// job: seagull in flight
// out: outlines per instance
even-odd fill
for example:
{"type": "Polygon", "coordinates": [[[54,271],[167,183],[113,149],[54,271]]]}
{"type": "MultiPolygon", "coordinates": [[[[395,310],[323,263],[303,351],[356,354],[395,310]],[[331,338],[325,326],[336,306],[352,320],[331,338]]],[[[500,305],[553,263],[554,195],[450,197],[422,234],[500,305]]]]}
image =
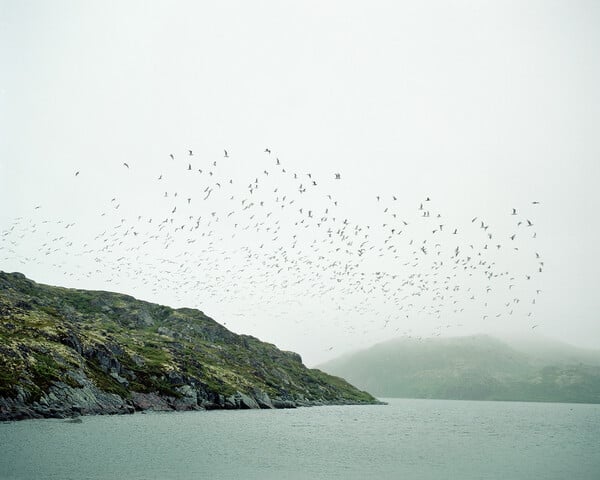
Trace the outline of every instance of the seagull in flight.
{"type": "Polygon", "coordinates": [[[335,173],[335,179],[337,180],[341,179],[341,174],[339,173],[335,173]]]}
{"type": "Polygon", "coordinates": [[[129,169],[129,165],[128,164],[124,162],[123,165],[127,168],[129,169]]]}
{"type": "Polygon", "coordinates": [[[229,158],[227,150],[224,150],[224,156],[225,158],[229,158]]]}

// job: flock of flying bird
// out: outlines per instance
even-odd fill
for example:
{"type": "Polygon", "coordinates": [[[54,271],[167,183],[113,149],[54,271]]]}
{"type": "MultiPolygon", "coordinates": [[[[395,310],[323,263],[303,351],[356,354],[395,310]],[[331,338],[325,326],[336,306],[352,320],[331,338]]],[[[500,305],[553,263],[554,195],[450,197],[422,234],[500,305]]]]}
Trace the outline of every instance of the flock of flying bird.
{"type": "MultiPolygon", "coordinates": [[[[335,193],[344,182],[341,172],[324,179],[292,168],[266,148],[259,167],[251,178],[241,179],[226,149],[220,158],[205,159],[188,149],[183,155],[169,154],[148,185],[140,186],[142,175],[131,177],[133,197],[125,192],[108,196],[95,216],[87,211],[85,218],[69,218],[69,211],[59,217],[45,214],[43,205],[36,206],[30,216],[20,216],[0,232],[0,260],[7,265],[37,264],[59,271],[75,285],[100,279],[107,285],[123,285],[159,298],[167,290],[181,303],[223,312],[215,318],[247,317],[247,321],[261,316],[301,324],[308,314],[351,334],[379,330],[398,335],[413,336],[413,323],[429,317],[433,335],[441,335],[442,329],[461,325],[466,317],[485,321],[519,317],[534,329],[533,313],[540,290],[536,281],[544,268],[544,260],[536,248],[535,217],[521,216],[521,208],[509,207],[501,224],[508,225],[509,232],[494,227],[481,215],[469,217],[461,224],[452,220],[428,195],[408,208],[398,195],[377,195],[363,203],[368,212],[368,223],[354,218],[335,193]]],[[[130,161],[121,164],[127,176],[135,172],[137,165],[130,161]]],[[[531,214],[540,206],[538,201],[524,207],[531,214]]],[[[74,171],[77,183],[85,176],[85,170],[74,171]]]]}

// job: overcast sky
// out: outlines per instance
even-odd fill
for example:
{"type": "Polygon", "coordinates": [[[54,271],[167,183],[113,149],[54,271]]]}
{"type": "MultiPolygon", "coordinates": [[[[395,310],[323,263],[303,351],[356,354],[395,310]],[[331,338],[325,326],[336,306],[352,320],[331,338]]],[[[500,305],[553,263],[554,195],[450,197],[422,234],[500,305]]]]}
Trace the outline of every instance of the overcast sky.
{"type": "Polygon", "coordinates": [[[22,272],[38,282],[74,287],[120,291],[155,303],[199,308],[236,332],[250,334],[301,354],[309,364],[400,335],[461,335],[479,333],[538,334],[600,349],[599,294],[600,243],[598,222],[600,163],[600,3],[594,1],[328,2],[141,2],[3,1],[0,5],[0,270],[22,272]],[[466,276],[464,265],[452,271],[453,257],[499,277],[466,276]],[[175,230],[178,222],[201,216],[200,228],[184,237],[175,230]],[[397,238],[385,243],[392,221],[409,223],[397,238]],[[431,295],[444,279],[463,270],[449,282],[444,299],[431,295]],[[241,230],[255,215],[264,221],[260,231],[241,230]],[[356,252],[367,231],[369,236],[366,257],[356,252]],[[352,234],[355,242],[331,253],[331,249],[352,234]],[[301,193],[290,172],[297,172],[308,191],[301,193]],[[391,299],[395,280],[405,290],[391,299]],[[328,217],[319,225],[308,212],[328,217]],[[274,214],[260,211],[258,196],[274,214]],[[127,231],[120,243],[106,238],[127,231]],[[319,269],[337,261],[329,274],[319,269]],[[162,219],[176,218],[159,231],[162,219]],[[248,191],[257,177],[261,188],[248,191]],[[214,176],[206,177],[215,160],[214,176]],[[446,230],[432,233],[441,222],[446,230]],[[186,174],[190,163],[196,177],[186,174]],[[255,198],[257,206],[243,210],[255,198]],[[205,202],[206,188],[214,190],[205,202]]]}

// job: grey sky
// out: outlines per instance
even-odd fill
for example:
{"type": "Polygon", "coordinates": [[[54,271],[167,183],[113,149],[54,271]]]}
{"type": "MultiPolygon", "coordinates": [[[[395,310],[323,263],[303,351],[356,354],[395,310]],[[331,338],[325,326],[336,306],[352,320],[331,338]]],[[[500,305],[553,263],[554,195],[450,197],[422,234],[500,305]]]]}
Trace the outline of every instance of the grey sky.
{"type": "MultiPolygon", "coordinates": [[[[600,167],[600,4],[591,1],[489,2],[30,2],[4,0],[0,8],[0,233],[15,229],[0,239],[0,270],[21,271],[37,281],[73,287],[115,290],[169,305],[198,307],[237,332],[252,334],[302,354],[311,363],[403,333],[457,335],[482,332],[527,333],[536,323],[541,334],[600,349],[598,220],[600,167]],[[160,222],[177,204],[180,216],[186,207],[183,198],[193,197],[188,214],[208,218],[214,210],[222,216],[214,238],[233,232],[223,219],[230,210],[229,197],[215,195],[201,205],[204,186],[185,174],[187,148],[194,150],[194,169],[219,161],[219,178],[236,179],[230,193],[242,197],[250,180],[258,176],[265,189],[282,188],[273,197],[297,190],[295,183],[274,176],[276,156],[289,172],[312,173],[320,185],[302,197],[306,209],[323,210],[329,191],[339,202],[338,220],[347,217],[353,225],[370,225],[373,240],[384,235],[383,201],[409,222],[415,242],[428,239],[429,254],[437,240],[419,218],[419,205],[429,196],[434,209],[442,213],[446,228],[457,227],[459,240],[446,231],[440,243],[446,259],[460,243],[462,252],[481,240],[473,217],[483,218],[503,247],[491,257],[497,271],[509,271],[520,280],[537,268],[535,251],[543,256],[544,272],[513,287],[515,294],[531,304],[531,290],[542,290],[534,306],[509,316],[500,307],[513,293],[492,291],[488,307],[469,305],[470,291],[488,285],[475,278],[456,278],[463,289],[454,297],[464,312],[444,311],[441,319],[417,311],[431,306],[421,297],[408,315],[376,296],[335,291],[335,298],[306,296],[310,281],[282,290],[271,286],[277,270],[256,264],[256,273],[272,272],[239,294],[223,293],[243,257],[242,246],[256,248],[270,236],[239,234],[200,256],[206,237],[189,244],[176,236],[167,252],[157,243],[143,248],[136,272],[114,271],[120,257],[133,261],[130,238],[107,255],[84,254],[83,244],[102,245],[95,237],[121,222],[133,226],[138,216],[160,222]],[[216,291],[177,283],[199,275],[218,283],[216,291]],[[523,226],[515,228],[512,208],[535,223],[536,238],[523,226]],[[60,252],[44,255],[40,244],[63,236],[60,252]],[[191,271],[169,270],[158,258],[190,264],[191,271]],[[163,202],[163,191],[180,193],[177,202],[163,202]],[[142,280],[159,276],[159,288],[142,280]],[[122,205],[117,212],[110,201],[115,196],[122,205]],[[340,302],[353,308],[340,314],[340,302]],[[519,252],[507,253],[517,241],[519,252]]],[[[406,243],[395,264],[388,256],[365,260],[364,271],[385,270],[397,275],[431,273],[431,255],[421,266],[404,268],[400,261],[413,257],[406,243]]],[[[287,213],[276,216],[288,251],[297,218],[287,213]]],[[[308,249],[317,236],[301,228],[297,248],[308,249]]],[[[276,251],[279,239],[265,246],[276,251]]]]}

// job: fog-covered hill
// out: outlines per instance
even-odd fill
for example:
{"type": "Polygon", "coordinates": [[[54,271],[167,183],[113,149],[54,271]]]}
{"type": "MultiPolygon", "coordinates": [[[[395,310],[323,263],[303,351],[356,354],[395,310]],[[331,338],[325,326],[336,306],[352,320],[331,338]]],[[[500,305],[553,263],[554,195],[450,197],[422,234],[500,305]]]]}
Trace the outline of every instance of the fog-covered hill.
{"type": "Polygon", "coordinates": [[[381,397],[431,398],[450,399],[535,401],[591,403],[600,403],[600,352],[576,348],[566,344],[545,339],[523,339],[501,340],[487,336],[423,339],[402,338],[375,345],[368,349],[343,356],[319,366],[323,370],[343,377],[353,384],[381,397]]]}

